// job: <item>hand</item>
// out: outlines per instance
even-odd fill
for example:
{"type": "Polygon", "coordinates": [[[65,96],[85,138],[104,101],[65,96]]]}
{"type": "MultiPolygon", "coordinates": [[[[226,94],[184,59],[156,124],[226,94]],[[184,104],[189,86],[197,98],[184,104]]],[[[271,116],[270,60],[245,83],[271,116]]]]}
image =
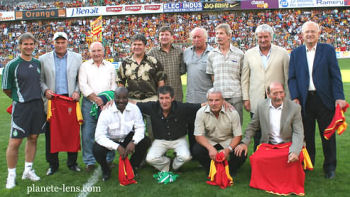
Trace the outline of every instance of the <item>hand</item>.
{"type": "Polygon", "coordinates": [[[242,144],[237,145],[234,150],[236,156],[241,156],[244,150],[245,156],[247,156],[248,148],[246,144],[242,143],[242,144]]]}
{"type": "Polygon", "coordinates": [[[119,154],[123,159],[127,156],[125,148],[120,145],[119,145],[117,149],[117,150],[119,154]]]}
{"type": "Polygon", "coordinates": [[[225,109],[226,110],[233,111],[235,109],[234,106],[233,106],[228,102],[224,100],[223,105],[225,109]]]}
{"type": "Polygon", "coordinates": [[[227,148],[223,149],[223,150],[226,160],[228,160],[230,152],[231,151],[227,148]]]}
{"type": "Polygon", "coordinates": [[[102,99],[100,97],[96,97],[94,101],[99,107],[103,107],[103,103],[104,104],[102,99]]]}
{"type": "Polygon", "coordinates": [[[52,90],[48,89],[46,90],[45,91],[45,97],[48,99],[52,99],[52,97],[54,93],[52,90]]]}
{"type": "Polygon", "coordinates": [[[112,101],[108,101],[102,108],[102,110],[103,110],[112,106],[114,102],[114,100],[110,100],[112,101]]]}
{"type": "Polygon", "coordinates": [[[335,105],[339,104],[339,105],[342,110],[346,105],[348,103],[344,100],[338,99],[337,101],[336,99],[336,104],[335,105]]]}
{"type": "Polygon", "coordinates": [[[126,155],[133,153],[135,149],[135,145],[134,142],[130,141],[132,142],[129,142],[126,148],[126,155]]]}
{"type": "Polygon", "coordinates": [[[243,104],[246,111],[250,112],[251,108],[250,104],[250,100],[244,100],[243,104]]]}
{"type": "Polygon", "coordinates": [[[287,163],[295,162],[295,161],[299,160],[298,156],[293,152],[291,152],[288,157],[288,162],[287,163]]]}
{"type": "Polygon", "coordinates": [[[213,160],[217,159],[216,158],[217,150],[213,147],[211,147],[208,152],[209,152],[209,157],[213,160]]]}
{"type": "Polygon", "coordinates": [[[72,96],[73,100],[78,101],[79,101],[80,97],[80,94],[77,92],[73,92],[72,96]]]}
{"type": "Polygon", "coordinates": [[[300,105],[300,103],[299,99],[295,99],[292,101],[300,105]]]}

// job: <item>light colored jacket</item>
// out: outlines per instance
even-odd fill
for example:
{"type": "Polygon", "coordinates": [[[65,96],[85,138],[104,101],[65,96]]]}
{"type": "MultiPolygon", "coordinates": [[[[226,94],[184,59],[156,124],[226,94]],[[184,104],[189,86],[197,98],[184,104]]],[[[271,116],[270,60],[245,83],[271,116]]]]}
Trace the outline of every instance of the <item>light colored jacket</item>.
{"type": "Polygon", "coordinates": [[[286,93],[286,97],[289,98],[288,81],[289,57],[288,52],[284,48],[271,44],[271,51],[269,59],[267,63],[267,68],[265,71],[258,46],[250,49],[245,53],[242,71],[241,80],[242,94],[243,100],[250,100],[251,112],[255,114],[259,101],[265,99],[265,92],[267,88],[271,82],[280,82],[284,87],[286,93]]]}

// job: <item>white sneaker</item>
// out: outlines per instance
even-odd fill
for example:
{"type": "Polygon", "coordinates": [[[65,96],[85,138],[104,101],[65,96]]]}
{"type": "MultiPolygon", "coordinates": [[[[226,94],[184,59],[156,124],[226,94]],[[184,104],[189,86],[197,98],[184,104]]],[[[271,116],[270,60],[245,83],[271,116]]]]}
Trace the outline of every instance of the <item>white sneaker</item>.
{"type": "Polygon", "coordinates": [[[15,180],[16,178],[16,174],[8,174],[6,185],[6,189],[11,189],[15,187],[16,185],[15,180]]]}
{"type": "Polygon", "coordinates": [[[39,181],[40,179],[41,178],[36,175],[34,170],[32,169],[30,170],[24,171],[23,173],[22,180],[29,179],[33,181],[39,181]]]}

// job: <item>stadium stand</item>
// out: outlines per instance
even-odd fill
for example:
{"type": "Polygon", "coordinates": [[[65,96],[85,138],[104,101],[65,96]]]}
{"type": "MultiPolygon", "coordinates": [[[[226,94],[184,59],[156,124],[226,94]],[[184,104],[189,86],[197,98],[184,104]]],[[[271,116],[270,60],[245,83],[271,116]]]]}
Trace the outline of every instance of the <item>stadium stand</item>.
{"type": "MultiPolygon", "coordinates": [[[[112,58],[116,61],[120,61],[129,54],[130,50],[129,42],[129,38],[137,33],[143,33],[147,37],[150,48],[157,44],[157,30],[161,25],[170,24],[175,33],[175,43],[186,47],[189,43],[189,33],[195,26],[201,26],[207,29],[209,33],[208,42],[215,46],[215,25],[225,22],[231,25],[234,35],[232,41],[236,46],[245,51],[255,45],[255,41],[254,32],[257,25],[266,23],[274,27],[275,31],[274,43],[290,50],[300,45],[300,37],[301,25],[305,21],[310,19],[320,23],[323,27],[321,38],[322,42],[330,43],[339,50],[346,51],[350,51],[350,34],[349,30],[350,16],[350,10],[345,8],[325,9],[308,9],[290,9],[268,10],[258,10],[227,12],[203,12],[142,15],[110,16],[103,17],[103,43],[106,49],[107,58],[112,58]]],[[[76,18],[71,19],[32,21],[18,21],[4,22],[0,23],[0,66],[5,64],[17,54],[15,46],[17,36],[26,31],[32,32],[39,41],[39,46],[36,52],[36,56],[40,55],[52,50],[52,47],[50,39],[56,31],[64,31],[68,33],[70,37],[69,43],[71,49],[83,55],[84,59],[88,58],[88,49],[90,26],[90,20],[95,18],[76,18]]]]}

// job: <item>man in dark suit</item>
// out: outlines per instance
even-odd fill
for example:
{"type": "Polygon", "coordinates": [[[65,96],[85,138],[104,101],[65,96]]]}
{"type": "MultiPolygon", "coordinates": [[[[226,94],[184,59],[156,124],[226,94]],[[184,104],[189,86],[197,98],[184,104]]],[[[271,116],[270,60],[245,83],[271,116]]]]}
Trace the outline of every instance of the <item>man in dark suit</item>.
{"type": "Polygon", "coordinates": [[[308,20],[302,27],[302,33],[304,44],[292,51],[290,61],[288,82],[291,98],[294,102],[299,103],[302,107],[302,115],[305,133],[306,146],[312,162],[314,165],[315,161],[315,119],[318,123],[325,160],[323,166],[325,177],[331,179],[335,177],[336,161],[336,140],[334,135],[327,141],[323,136],[324,131],[331,121],[335,110],[335,106],[339,104],[341,108],[345,106],[346,102],[344,97],[342,80],[340,70],[337,61],[334,48],[328,44],[318,43],[318,39],[320,35],[320,29],[318,24],[308,20]]]}

